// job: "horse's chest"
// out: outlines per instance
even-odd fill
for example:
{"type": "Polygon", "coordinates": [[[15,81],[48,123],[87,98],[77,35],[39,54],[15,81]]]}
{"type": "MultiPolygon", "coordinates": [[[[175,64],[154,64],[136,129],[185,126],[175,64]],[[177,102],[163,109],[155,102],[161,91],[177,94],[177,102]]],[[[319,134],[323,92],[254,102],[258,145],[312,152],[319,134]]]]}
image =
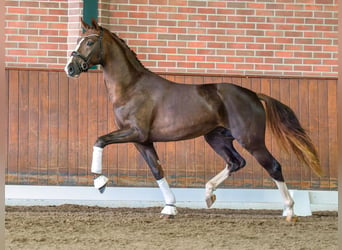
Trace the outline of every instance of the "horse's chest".
{"type": "Polygon", "coordinates": [[[131,116],[131,112],[132,112],[128,107],[124,105],[125,106],[114,107],[114,115],[116,124],[120,127],[122,127],[126,125],[129,121],[131,116]]]}

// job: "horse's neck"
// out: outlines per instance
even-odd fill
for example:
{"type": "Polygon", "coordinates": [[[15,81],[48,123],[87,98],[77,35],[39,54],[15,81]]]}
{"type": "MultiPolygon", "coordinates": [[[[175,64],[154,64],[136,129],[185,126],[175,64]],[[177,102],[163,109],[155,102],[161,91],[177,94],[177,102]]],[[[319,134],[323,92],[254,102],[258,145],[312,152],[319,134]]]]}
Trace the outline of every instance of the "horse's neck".
{"type": "Polygon", "coordinates": [[[124,101],[128,101],[128,97],[127,94],[131,92],[131,90],[135,85],[140,78],[143,72],[137,71],[125,58],[116,62],[112,61],[112,62],[106,64],[103,69],[105,81],[109,97],[113,104],[119,104],[124,101]]]}

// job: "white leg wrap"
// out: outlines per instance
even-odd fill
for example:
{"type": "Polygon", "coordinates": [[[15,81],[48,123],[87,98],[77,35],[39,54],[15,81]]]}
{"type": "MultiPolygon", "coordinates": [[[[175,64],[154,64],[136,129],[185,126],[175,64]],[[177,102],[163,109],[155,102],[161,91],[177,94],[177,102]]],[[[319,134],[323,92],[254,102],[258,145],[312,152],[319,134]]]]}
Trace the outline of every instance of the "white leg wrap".
{"type": "Polygon", "coordinates": [[[229,173],[228,166],[226,166],[222,171],[206,183],[206,196],[211,196],[218,186],[229,177],[229,173]]]}
{"type": "Polygon", "coordinates": [[[103,148],[98,147],[94,146],[93,149],[93,155],[91,168],[91,172],[97,174],[101,174],[102,172],[102,156],[103,148]]]}
{"type": "Polygon", "coordinates": [[[230,172],[228,168],[228,165],[226,165],[226,167],[218,174],[206,183],[205,198],[207,205],[208,209],[209,208],[212,206],[216,199],[216,194],[215,196],[214,192],[219,185],[229,177],[229,174],[230,172]]]}
{"type": "Polygon", "coordinates": [[[294,215],[295,217],[294,210],[294,202],[288,190],[286,183],[274,180],[282,196],[285,205],[284,214],[286,214],[288,220],[290,220],[294,215]]]}
{"type": "Polygon", "coordinates": [[[175,215],[178,213],[175,204],[176,204],[176,200],[174,195],[169,186],[168,183],[165,178],[161,178],[163,179],[157,180],[157,182],[162,193],[164,198],[166,205],[162,211],[161,213],[167,215],[175,215]]]}

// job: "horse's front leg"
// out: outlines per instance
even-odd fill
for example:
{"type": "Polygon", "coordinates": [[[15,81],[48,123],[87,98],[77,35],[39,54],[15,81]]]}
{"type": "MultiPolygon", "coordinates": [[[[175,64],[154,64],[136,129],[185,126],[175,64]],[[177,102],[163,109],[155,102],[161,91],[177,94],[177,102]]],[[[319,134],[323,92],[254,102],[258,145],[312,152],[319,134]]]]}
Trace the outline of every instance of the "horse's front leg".
{"type": "Polygon", "coordinates": [[[103,148],[107,145],[115,143],[135,142],[141,140],[142,137],[138,130],[133,128],[118,130],[102,136],[98,138],[93,148],[93,155],[91,168],[91,172],[95,174],[94,183],[94,187],[98,189],[102,193],[103,193],[108,182],[108,178],[102,174],[102,158],[103,148]]]}
{"type": "Polygon", "coordinates": [[[144,143],[146,144],[135,143],[136,147],[143,157],[150,168],[153,175],[154,176],[161,191],[165,202],[165,206],[161,212],[161,216],[165,218],[172,218],[178,213],[176,207],[176,199],[165,178],[163,170],[160,164],[158,156],[152,143],[144,143]]]}

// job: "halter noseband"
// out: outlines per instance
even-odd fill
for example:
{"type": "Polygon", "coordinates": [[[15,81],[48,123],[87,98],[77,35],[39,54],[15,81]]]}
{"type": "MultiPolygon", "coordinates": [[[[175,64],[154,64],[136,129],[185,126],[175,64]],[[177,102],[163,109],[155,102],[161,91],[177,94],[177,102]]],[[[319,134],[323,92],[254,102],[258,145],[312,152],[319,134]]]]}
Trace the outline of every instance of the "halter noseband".
{"type": "MultiPolygon", "coordinates": [[[[79,57],[82,61],[82,63],[80,64],[78,64],[79,69],[81,72],[85,72],[88,71],[89,67],[89,60],[95,49],[93,47],[93,49],[86,57],[81,54],[77,51],[73,51],[71,54],[72,57],[79,57]]],[[[94,34],[90,35],[84,38],[87,38],[91,36],[97,36],[99,37],[98,40],[100,47],[101,59],[102,61],[102,44],[103,32],[104,32],[102,28],[101,27],[100,35],[94,34]]]]}

